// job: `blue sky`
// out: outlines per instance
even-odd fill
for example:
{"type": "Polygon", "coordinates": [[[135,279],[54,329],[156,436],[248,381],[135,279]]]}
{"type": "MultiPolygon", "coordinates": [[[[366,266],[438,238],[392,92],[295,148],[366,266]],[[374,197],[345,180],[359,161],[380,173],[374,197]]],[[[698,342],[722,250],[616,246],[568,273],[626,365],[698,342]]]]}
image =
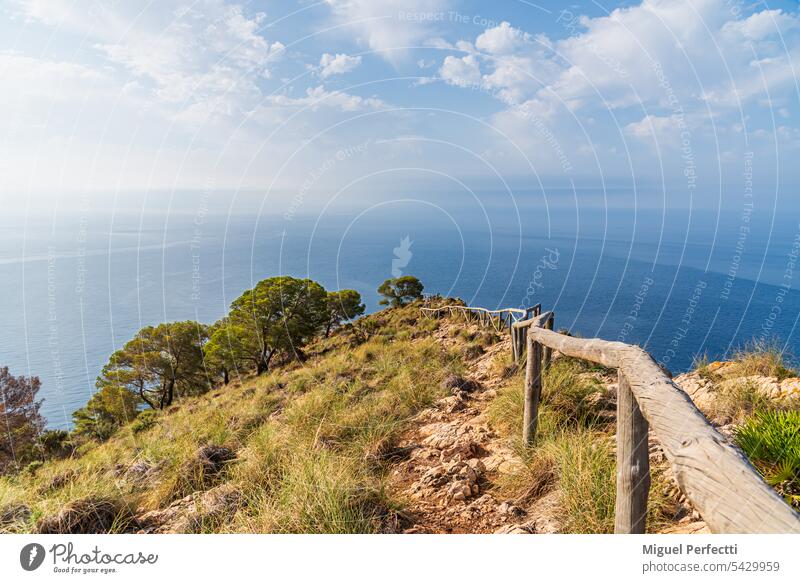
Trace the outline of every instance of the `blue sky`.
{"type": "Polygon", "coordinates": [[[336,196],[378,196],[378,191],[404,189],[458,192],[582,187],[667,192],[676,205],[718,204],[721,196],[738,202],[751,181],[771,196],[798,184],[800,17],[796,2],[740,2],[725,0],[560,3],[519,1],[485,2],[451,0],[191,1],[6,0],[0,6],[0,193],[7,202],[62,193],[169,190],[274,192],[281,209],[336,196]]]}

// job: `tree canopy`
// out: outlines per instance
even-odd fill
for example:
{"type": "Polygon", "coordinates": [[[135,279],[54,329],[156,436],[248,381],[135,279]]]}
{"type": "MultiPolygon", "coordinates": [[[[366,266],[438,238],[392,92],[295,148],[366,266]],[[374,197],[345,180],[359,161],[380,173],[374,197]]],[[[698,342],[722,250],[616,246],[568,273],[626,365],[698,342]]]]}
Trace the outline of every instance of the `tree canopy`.
{"type": "Polygon", "coordinates": [[[31,457],[37,437],[43,429],[45,422],[39,411],[43,400],[37,400],[36,397],[41,385],[38,377],[15,376],[10,373],[8,367],[2,367],[0,371],[0,418],[4,427],[0,435],[0,472],[4,471],[7,467],[27,460],[31,457]]]}
{"type": "Polygon", "coordinates": [[[309,340],[325,326],[329,318],[326,290],[319,284],[309,279],[297,279],[286,275],[262,280],[251,290],[246,291],[232,303],[229,318],[233,324],[244,327],[247,332],[244,337],[251,358],[256,364],[256,372],[260,374],[268,370],[273,356],[280,351],[301,359],[303,355],[302,350],[309,340]]]}
{"type": "MultiPolygon", "coordinates": [[[[176,397],[205,392],[218,377],[227,385],[232,374],[263,373],[269,370],[273,357],[279,353],[302,360],[304,347],[318,334],[328,336],[332,329],[365,313],[365,306],[359,293],[350,289],[328,292],[318,282],[286,276],[265,279],[233,301],[228,314],[211,327],[192,321],[174,322],[144,327],[121,348],[112,354],[96,381],[97,391],[84,407],[74,412],[75,434],[106,440],[120,427],[139,416],[144,405],[155,411],[172,405],[176,397]]],[[[38,413],[41,402],[34,399],[39,387],[39,378],[12,377],[7,369],[0,369],[0,386],[5,396],[3,415],[11,423],[4,442],[0,441],[0,471],[5,460],[19,458],[13,449],[21,444],[36,445],[36,437],[43,429],[44,421],[38,413]]],[[[378,290],[384,298],[381,303],[400,306],[421,296],[423,285],[412,275],[385,281],[378,290]]],[[[43,452],[65,450],[68,436],[55,433],[37,446],[43,452]]]]}
{"type": "Polygon", "coordinates": [[[98,439],[102,441],[108,439],[118,428],[132,420],[138,415],[138,406],[140,402],[138,395],[128,390],[123,386],[110,384],[104,386],[93,395],[85,406],[73,413],[74,427],[75,433],[98,439]]]}
{"type": "Polygon", "coordinates": [[[206,327],[194,321],[183,321],[145,327],[121,349],[113,354],[99,376],[96,385],[99,390],[109,387],[122,388],[132,393],[153,409],[162,409],[172,404],[175,396],[202,392],[208,388],[208,382],[205,374],[202,348],[207,336],[206,327]]]}
{"type": "Polygon", "coordinates": [[[329,314],[325,332],[326,337],[329,335],[332,328],[340,325],[344,322],[355,318],[365,313],[365,306],[362,302],[360,294],[354,290],[346,289],[333,292],[328,292],[327,299],[327,306],[329,314]]]}
{"type": "Polygon", "coordinates": [[[380,285],[377,291],[383,298],[380,302],[381,305],[389,305],[393,307],[397,307],[402,306],[416,299],[421,298],[424,287],[418,278],[409,275],[386,280],[380,285]]]}
{"type": "Polygon", "coordinates": [[[228,384],[231,374],[239,374],[256,369],[260,360],[259,339],[253,326],[248,326],[243,323],[238,323],[227,317],[212,326],[209,330],[209,340],[205,346],[204,351],[207,367],[213,376],[221,375],[224,384],[228,384]]]}

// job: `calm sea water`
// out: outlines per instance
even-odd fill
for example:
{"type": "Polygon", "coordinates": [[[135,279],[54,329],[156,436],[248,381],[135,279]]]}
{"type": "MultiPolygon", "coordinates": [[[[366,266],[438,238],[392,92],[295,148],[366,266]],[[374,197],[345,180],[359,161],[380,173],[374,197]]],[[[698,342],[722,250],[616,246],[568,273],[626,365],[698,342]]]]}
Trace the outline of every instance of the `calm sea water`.
{"type": "Polygon", "coordinates": [[[225,313],[230,302],[259,279],[280,274],[312,277],[329,289],[356,288],[372,310],[377,308],[376,287],[394,271],[420,276],[429,292],[458,295],[473,305],[492,307],[526,306],[539,302],[556,312],[556,326],[575,333],[640,344],[674,372],[688,369],[698,354],[721,359],[755,336],[777,339],[789,354],[797,353],[800,273],[795,266],[799,228],[791,217],[774,217],[768,212],[743,219],[741,215],[682,211],[628,211],[564,206],[545,213],[533,205],[516,210],[501,202],[466,211],[410,200],[398,200],[351,211],[273,214],[265,207],[230,213],[196,203],[185,208],[77,209],[63,203],[57,211],[8,214],[0,218],[0,277],[4,283],[0,315],[0,365],[8,365],[15,374],[38,375],[42,380],[43,412],[51,427],[69,427],[73,411],[84,404],[94,389],[94,380],[108,356],[144,325],[189,318],[211,323],[225,313]],[[400,242],[407,236],[411,244],[405,251],[400,242]]]}

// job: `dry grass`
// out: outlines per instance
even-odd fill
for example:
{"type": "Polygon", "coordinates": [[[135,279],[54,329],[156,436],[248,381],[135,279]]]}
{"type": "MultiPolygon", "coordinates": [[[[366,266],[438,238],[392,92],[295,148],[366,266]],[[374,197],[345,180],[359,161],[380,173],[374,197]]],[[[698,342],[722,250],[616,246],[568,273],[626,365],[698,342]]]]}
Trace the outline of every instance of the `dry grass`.
{"type": "Polygon", "coordinates": [[[726,376],[738,376],[742,377],[758,375],[777,378],[780,380],[798,375],[790,366],[787,361],[786,354],[778,343],[761,340],[754,340],[735,352],[732,359],[734,366],[730,367],[726,376]]]}
{"type": "Polygon", "coordinates": [[[84,522],[72,518],[91,501],[104,501],[104,509],[114,508],[116,514],[96,512],[103,519],[85,529],[118,531],[133,527],[128,518],[165,507],[184,496],[225,483],[233,486],[242,496],[234,516],[201,525],[206,532],[378,532],[391,522],[395,504],[382,492],[384,465],[375,462],[375,453],[390,445],[414,414],[445,394],[439,383],[448,375],[465,373],[459,354],[447,352],[427,333],[421,335],[409,327],[417,323],[429,331],[439,322],[419,318],[418,305],[381,312],[381,326],[372,329],[370,338],[352,345],[348,328],[309,347],[309,359],[302,367],[292,363],[284,369],[185,400],[146,423],[125,427],[105,443],[86,443],[74,459],[48,461],[34,472],[0,477],[0,531],[33,533],[39,523],[55,530],[84,529],[84,522]],[[204,449],[231,453],[211,464],[201,454],[204,449]],[[61,514],[71,508],[74,514],[61,514]]]}
{"type": "Polygon", "coordinates": [[[715,389],[714,398],[706,408],[707,415],[715,422],[724,425],[730,423],[740,423],[759,409],[774,407],[773,402],[759,390],[758,386],[752,381],[746,380],[730,380],[720,384],[715,389]]]}
{"type": "MultiPolygon", "coordinates": [[[[503,496],[522,502],[530,502],[554,489],[559,491],[562,526],[565,532],[582,533],[613,533],[616,480],[616,467],[612,444],[614,439],[613,401],[603,385],[596,379],[595,374],[602,371],[574,359],[558,358],[545,373],[536,442],[532,448],[521,444],[520,433],[523,405],[522,376],[518,375],[504,386],[490,405],[487,414],[492,425],[508,438],[521,463],[518,468],[499,477],[497,485],[503,496]]],[[[648,525],[652,532],[671,520],[675,505],[665,496],[666,479],[664,472],[656,470],[654,474],[648,507],[648,525]]]]}

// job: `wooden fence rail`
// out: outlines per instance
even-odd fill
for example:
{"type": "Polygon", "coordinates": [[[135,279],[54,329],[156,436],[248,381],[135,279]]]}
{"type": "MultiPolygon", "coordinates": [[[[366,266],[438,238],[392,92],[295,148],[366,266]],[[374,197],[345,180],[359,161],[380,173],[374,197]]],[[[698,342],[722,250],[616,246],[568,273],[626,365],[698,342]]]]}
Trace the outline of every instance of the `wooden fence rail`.
{"type": "MultiPolygon", "coordinates": [[[[615,533],[644,533],[650,480],[648,449],[650,430],[658,441],[671,465],[678,484],[713,533],[800,533],[800,516],[765,483],[746,457],[708,422],[689,397],[644,350],[637,346],[597,339],[574,338],[553,331],[554,316],[552,312],[542,314],[539,306],[525,310],[488,310],[458,306],[469,311],[514,312],[518,320],[509,323],[514,361],[521,361],[523,345],[526,351],[525,402],[523,421],[523,437],[526,444],[535,445],[538,408],[543,386],[543,373],[548,365],[552,351],[617,369],[619,384],[617,399],[617,487],[615,514],[615,533]]],[[[432,309],[431,315],[439,315],[447,308],[432,309]]]]}
{"type": "Polygon", "coordinates": [[[432,308],[426,307],[420,308],[426,317],[436,317],[444,313],[453,316],[463,317],[466,321],[477,320],[485,326],[491,327],[498,332],[511,327],[516,321],[528,319],[533,314],[538,314],[542,305],[538,304],[528,309],[510,308],[491,310],[485,308],[460,305],[448,305],[432,308]]]}

